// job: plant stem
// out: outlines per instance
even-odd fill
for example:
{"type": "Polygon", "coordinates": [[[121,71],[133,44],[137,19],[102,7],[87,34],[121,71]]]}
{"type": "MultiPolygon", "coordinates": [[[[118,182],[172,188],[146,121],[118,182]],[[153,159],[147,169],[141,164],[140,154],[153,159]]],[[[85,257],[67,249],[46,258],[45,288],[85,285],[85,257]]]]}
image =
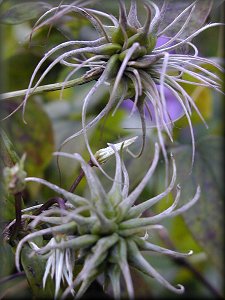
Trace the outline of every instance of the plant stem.
{"type": "MultiPolygon", "coordinates": [[[[30,89],[29,94],[31,95],[43,92],[60,90],[62,88],[66,89],[77,85],[81,85],[90,81],[97,79],[102,71],[103,70],[99,70],[98,72],[87,73],[83,76],[66,82],[62,82],[58,83],[45,85],[30,89]]],[[[0,100],[5,100],[21,96],[25,96],[28,90],[29,89],[23,89],[25,90],[20,90],[6,93],[0,94],[0,100]]]]}
{"type": "Polygon", "coordinates": [[[19,193],[15,194],[15,212],[16,218],[15,227],[18,229],[22,228],[21,227],[21,218],[22,212],[21,214],[22,206],[22,194],[20,191],[19,193]]]}
{"type": "Polygon", "coordinates": [[[14,244],[14,241],[22,227],[22,211],[21,213],[22,207],[22,192],[19,192],[14,195],[15,201],[15,222],[12,227],[10,233],[10,238],[9,240],[12,245],[14,244]]]}
{"type": "MultiPolygon", "coordinates": [[[[51,198],[39,208],[38,208],[34,214],[37,215],[41,213],[43,211],[47,209],[53,205],[53,204],[58,203],[59,207],[63,209],[65,209],[65,207],[66,199],[64,199],[60,197],[54,197],[52,198],[51,198]]],[[[78,176],[75,180],[71,186],[69,190],[69,192],[73,193],[78,185],[81,181],[85,174],[82,168],[81,168],[80,172],[78,176]]],[[[88,163],[91,167],[95,166],[91,159],[88,162],[88,163]]]]}
{"type": "MultiPolygon", "coordinates": [[[[82,168],[81,168],[80,172],[78,176],[75,180],[71,186],[69,190],[69,192],[73,193],[80,182],[84,176],[85,174],[82,168]]],[[[92,162],[91,158],[88,162],[88,164],[92,167],[96,165],[92,162]]]]}
{"type": "Polygon", "coordinates": [[[39,214],[43,211],[48,209],[51,206],[56,203],[58,203],[58,204],[61,209],[65,209],[65,200],[62,198],[58,197],[55,197],[51,198],[39,208],[34,213],[34,215],[38,215],[39,214]]]}
{"type": "Polygon", "coordinates": [[[21,192],[14,194],[15,200],[15,213],[16,219],[13,230],[12,236],[16,235],[16,234],[21,227],[22,213],[21,214],[22,206],[22,194],[21,192]]]}

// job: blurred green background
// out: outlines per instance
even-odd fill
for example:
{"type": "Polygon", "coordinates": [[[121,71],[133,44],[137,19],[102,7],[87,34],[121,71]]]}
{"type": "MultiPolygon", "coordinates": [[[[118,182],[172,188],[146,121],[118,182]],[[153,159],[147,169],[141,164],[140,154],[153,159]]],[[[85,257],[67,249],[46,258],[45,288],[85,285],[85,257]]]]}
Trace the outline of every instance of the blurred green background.
{"type": "MultiPolygon", "coordinates": [[[[186,87],[189,94],[194,97],[208,124],[208,130],[194,112],[192,117],[196,141],[196,155],[194,167],[190,176],[191,152],[191,142],[187,121],[183,117],[175,123],[174,134],[175,144],[167,143],[168,151],[173,151],[177,164],[179,182],[182,188],[182,202],[186,201],[193,196],[197,183],[202,186],[202,196],[198,203],[182,216],[163,222],[168,231],[160,234],[156,233],[151,237],[154,242],[167,247],[171,242],[178,251],[185,252],[191,249],[195,252],[188,260],[188,267],[174,261],[169,258],[145,253],[150,263],[173,284],[179,283],[185,286],[186,291],[184,295],[176,295],[169,292],[152,279],[134,270],[132,272],[137,297],[155,298],[216,298],[215,293],[202,282],[201,275],[218,293],[223,294],[224,269],[223,230],[224,226],[223,213],[224,204],[223,199],[223,104],[221,95],[203,88],[186,87]],[[196,271],[197,275],[192,272],[191,267],[196,271]]],[[[56,151],[63,140],[81,128],[81,118],[82,100],[93,83],[83,85],[64,90],[62,100],[58,91],[34,95],[29,98],[25,116],[28,125],[23,124],[21,111],[1,123],[20,157],[25,153],[27,154],[25,166],[29,176],[41,177],[68,189],[79,172],[79,165],[68,160],[60,159],[61,183],[55,157],[51,153],[56,151]]],[[[0,2],[1,66],[1,92],[8,92],[27,88],[34,68],[46,52],[58,43],[71,39],[94,39],[96,35],[90,23],[77,14],[70,14],[57,21],[50,27],[46,26],[35,33],[29,45],[29,34],[38,16],[48,7],[58,1],[31,2],[6,0],[0,2]]],[[[124,109],[119,109],[114,118],[110,115],[89,131],[89,136],[94,152],[106,146],[106,142],[115,142],[136,135],[141,136],[140,123],[137,115],[130,118],[124,109]],[[136,124],[135,128],[126,128],[129,123],[136,124]]],[[[1,261],[0,276],[1,299],[31,297],[30,289],[24,276],[4,282],[4,278],[16,272],[14,265],[14,250],[1,239],[0,252],[1,261]]],[[[202,56],[211,57],[216,60],[223,60],[223,28],[215,27],[202,33],[194,40],[202,56]]],[[[148,167],[145,161],[150,161],[156,134],[154,127],[148,130],[146,148],[141,158],[134,160],[125,153],[125,162],[129,172],[132,189],[143,176],[148,167]]],[[[162,158],[156,172],[141,196],[140,201],[148,199],[164,189],[164,163],[162,158]]],[[[24,207],[42,203],[52,195],[51,191],[36,184],[28,184],[24,201],[24,207]]],[[[14,216],[13,200],[1,192],[1,230],[14,216]]],[[[108,95],[107,90],[101,89],[93,99],[88,111],[89,120],[98,113],[106,103],[108,95]]],[[[82,136],[73,140],[64,147],[62,151],[82,154],[88,161],[88,156],[82,136]]],[[[47,75],[42,84],[46,84],[63,81],[69,71],[59,65],[47,75]]],[[[23,100],[22,96],[9,100],[1,100],[0,115],[1,119],[8,115],[23,100]]],[[[222,1],[214,2],[214,8],[207,21],[220,21],[224,19],[222,6],[216,6],[222,1]]],[[[118,16],[117,1],[101,1],[97,6],[109,11],[118,16]]],[[[161,211],[169,202],[163,202],[153,208],[153,213],[161,211]]],[[[77,189],[77,193],[87,193],[84,179],[77,189]]],[[[7,160],[2,148],[1,157],[1,167],[7,166],[7,160]]],[[[104,168],[113,175],[113,158],[104,168]]],[[[39,76],[51,61],[49,59],[39,72],[39,76]]],[[[107,188],[111,183],[102,177],[107,188]]],[[[141,14],[143,9],[139,0],[141,14]]]]}

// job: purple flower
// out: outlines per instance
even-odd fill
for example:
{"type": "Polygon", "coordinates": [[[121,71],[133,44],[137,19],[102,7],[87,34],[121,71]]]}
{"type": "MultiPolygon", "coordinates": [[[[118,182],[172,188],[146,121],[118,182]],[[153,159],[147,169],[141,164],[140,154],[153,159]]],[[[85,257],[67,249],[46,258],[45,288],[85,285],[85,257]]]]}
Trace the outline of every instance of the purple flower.
{"type": "MultiPolygon", "coordinates": [[[[167,113],[164,117],[164,122],[169,123],[174,122],[179,119],[184,115],[184,112],[181,105],[177,100],[176,98],[168,88],[164,88],[165,100],[166,98],[167,113]]],[[[155,115],[154,108],[152,104],[146,96],[146,98],[145,115],[148,120],[149,121],[147,121],[150,126],[156,126],[156,120],[155,115]]],[[[127,99],[122,103],[121,108],[125,110],[130,114],[132,110],[134,105],[133,101],[129,99],[127,99]]],[[[134,112],[138,114],[138,109],[134,107],[134,112]]],[[[159,86],[157,86],[158,91],[159,90],[159,86]]]]}

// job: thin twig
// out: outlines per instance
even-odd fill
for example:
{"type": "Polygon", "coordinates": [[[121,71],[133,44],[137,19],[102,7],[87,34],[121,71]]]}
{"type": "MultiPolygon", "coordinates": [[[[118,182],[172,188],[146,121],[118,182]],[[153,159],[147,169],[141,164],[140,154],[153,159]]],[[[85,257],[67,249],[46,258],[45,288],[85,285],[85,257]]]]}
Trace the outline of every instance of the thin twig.
{"type": "Polygon", "coordinates": [[[16,217],[14,225],[12,227],[10,235],[10,243],[14,242],[13,241],[17,236],[19,232],[22,228],[22,211],[21,213],[22,207],[22,192],[19,192],[14,195],[15,201],[15,217],[16,217]]]}
{"type": "MultiPolygon", "coordinates": [[[[69,192],[73,193],[80,182],[84,176],[85,174],[83,170],[84,169],[81,169],[79,174],[77,178],[75,180],[71,186],[69,190],[69,192]]],[[[96,165],[92,162],[91,158],[88,162],[88,166],[89,165],[92,167],[96,165]]]]}
{"type": "Polygon", "coordinates": [[[56,204],[57,203],[61,209],[65,209],[66,208],[65,206],[65,202],[66,202],[63,198],[59,197],[53,197],[51,198],[39,208],[34,212],[34,215],[39,215],[42,211],[46,210],[54,204],[56,204]]]}
{"type": "Polygon", "coordinates": [[[22,206],[22,193],[20,192],[16,194],[15,195],[15,212],[16,218],[15,227],[18,229],[22,228],[21,227],[21,220],[22,212],[21,214],[22,206]]]}
{"type": "MultiPolygon", "coordinates": [[[[35,89],[31,88],[29,94],[33,94],[32,95],[44,92],[60,90],[62,88],[66,89],[77,85],[81,85],[90,81],[97,79],[102,71],[103,70],[99,70],[97,73],[95,69],[95,74],[94,72],[89,74],[89,73],[79,78],[74,79],[66,82],[62,82],[53,84],[51,84],[40,86],[36,88],[35,89]]],[[[7,100],[12,98],[21,96],[25,96],[28,90],[24,89],[25,90],[20,90],[6,93],[0,94],[0,100],[7,100]]]]}
{"type": "MultiPolygon", "coordinates": [[[[52,198],[51,198],[39,208],[38,208],[34,214],[37,215],[41,213],[42,211],[46,210],[54,204],[56,204],[57,203],[61,209],[65,209],[65,204],[67,200],[60,197],[54,197],[52,198]]],[[[69,190],[69,192],[73,193],[78,185],[81,181],[85,174],[83,170],[82,168],[78,176],[75,180],[71,186],[69,190]]],[[[91,167],[95,166],[91,159],[88,162],[88,163],[91,167]]]]}

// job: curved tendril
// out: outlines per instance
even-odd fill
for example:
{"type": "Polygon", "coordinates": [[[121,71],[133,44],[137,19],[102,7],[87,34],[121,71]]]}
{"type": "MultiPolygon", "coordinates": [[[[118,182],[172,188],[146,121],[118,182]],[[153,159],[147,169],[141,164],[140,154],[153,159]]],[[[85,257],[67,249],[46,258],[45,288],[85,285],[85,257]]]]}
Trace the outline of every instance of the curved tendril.
{"type": "Polygon", "coordinates": [[[122,91],[120,98],[115,108],[112,113],[112,116],[114,116],[120,106],[124,100],[126,96],[128,90],[128,86],[126,81],[125,79],[122,85],[123,90],[122,91]]]}
{"type": "Polygon", "coordinates": [[[79,13],[88,19],[95,28],[96,30],[99,34],[103,34],[107,41],[109,38],[102,25],[99,19],[95,16],[90,13],[85,9],[75,6],[72,4],[68,5],[61,5],[60,7],[56,7],[50,10],[52,12],[61,8],[63,9],[56,15],[54,15],[47,20],[43,22],[34,29],[37,30],[41,27],[58,18],[64,15],[69,12],[74,12],[79,13]]]}
{"type": "Polygon", "coordinates": [[[154,49],[158,49],[156,50],[164,48],[172,43],[183,33],[187,26],[192,16],[192,13],[195,8],[195,5],[194,5],[191,10],[188,16],[180,30],[170,39],[164,44],[163,45],[156,48],[154,49]]]}
{"type": "MultiPolygon", "coordinates": [[[[222,82],[222,79],[220,77],[206,69],[196,64],[189,62],[191,61],[187,61],[180,59],[176,59],[175,58],[174,63],[179,62],[183,64],[184,65],[188,65],[192,67],[194,68],[192,69],[197,69],[217,80],[222,82]]],[[[170,61],[173,62],[173,58],[172,60],[170,56],[170,61]]]]}
{"type": "MultiPolygon", "coordinates": [[[[66,58],[75,54],[79,54],[87,52],[88,53],[98,53],[98,52],[101,48],[101,46],[96,46],[98,47],[91,47],[81,48],[69,51],[65,53],[64,53],[55,59],[46,69],[41,76],[32,89],[32,91],[34,91],[44,78],[54,66],[58,63],[63,59],[66,58]]],[[[31,86],[37,73],[37,72],[45,59],[45,56],[39,63],[36,67],[32,75],[28,88],[25,98],[22,103],[23,103],[23,116],[24,118],[26,104],[28,99],[29,94],[31,89],[31,86]]]]}
{"type": "Polygon", "coordinates": [[[160,98],[162,102],[162,116],[163,118],[162,123],[163,123],[167,133],[171,141],[173,142],[172,132],[171,134],[170,129],[169,127],[168,129],[166,122],[163,121],[165,116],[165,121],[166,121],[168,116],[170,119],[166,105],[166,101],[164,91],[164,79],[166,74],[166,70],[168,65],[169,57],[169,53],[164,53],[164,59],[163,61],[162,68],[160,76],[160,86],[159,84],[160,92],[160,98]]]}
{"type": "Polygon", "coordinates": [[[162,22],[161,13],[157,5],[152,1],[151,0],[149,4],[154,8],[155,12],[155,14],[152,20],[150,25],[151,25],[149,29],[149,34],[156,34],[156,32],[158,29],[159,24],[162,22]]]}
{"type": "MultiPolygon", "coordinates": [[[[141,148],[137,154],[135,154],[130,150],[128,148],[127,152],[134,158],[139,158],[142,154],[144,150],[145,146],[146,138],[146,121],[144,108],[145,104],[145,94],[144,96],[140,96],[137,100],[137,107],[141,122],[142,130],[142,143],[141,148]]],[[[135,104],[134,102],[132,111],[135,106],[135,104]]],[[[131,113],[132,115],[132,112],[131,113]]]]}
{"type": "Polygon", "coordinates": [[[137,17],[137,5],[136,0],[131,0],[130,11],[129,9],[128,18],[128,23],[131,27],[132,26],[136,28],[140,28],[141,26],[141,25],[137,17]]]}
{"type": "Polygon", "coordinates": [[[173,87],[174,85],[177,90],[178,91],[182,94],[185,99],[187,99],[195,110],[198,115],[204,124],[207,129],[208,127],[208,126],[204,118],[194,101],[190,95],[188,95],[188,94],[176,81],[178,80],[175,80],[172,78],[168,76],[166,76],[167,78],[167,80],[169,80],[173,87]]]}
{"type": "MultiPolygon", "coordinates": [[[[170,124],[171,126],[171,122],[167,122],[167,120],[164,120],[164,114],[166,118],[166,114],[170,120],[171,119],[168,112],[167,111],[166,104],[163,105],[163,100],[166,101],[163,99],[161,99],[159,95],[159,93],[156,87],[155,79],[154,79],[145,72],[140,70],[140,72],[142,75],[143,82],[146,87],[147,92],[145,94],[148,92],[148,96],[149,95],[154,98],[153,100],[157,107],[161,123],[161,124],[167,133],[167,134],[171,141],[172,140],[173,140],[171,132],[169,132],[173,129],[168,127],[170,124]],[[150,92],[151,90],[151,94],[150,92]]],[[[159,77],[162,76],[160,71],[159,76],[159,77]]],[[[154,70],[152,73],[153,76],[154,72],[154,70]]],[[[166,74],[163,75],[166,76],[166,74]]],[[[159,84],[161,84],[160,81],[159,84]]]]}
{"type": "MultiPolygon", "coordinates": [[[[87,109],[88,105],[91,100],[92,96],[96,91],[100,85],[104,83],[108,75],[107,76],[107,71],[106,68],[102,75],[96,83],[89,92],[85,98],[84,101],[82,109],[82,132],[85,142],[87,148],[90,155],[92,161],[102,172],[108,179],[113,181],[113,178],[108,175],[103,169],[99,163],[96,159],[91,149],[87,135],[87,130],[86,117],[87,109]]],[[[108,107],[112,106],[110,100],[110,106],[108,102],[108,107]]],[[[63,145],[69,140],[67,139],[68,140],[64,141],[63,145]]]]}
{"type": "Polygon", "coordinates": [[[119,24],[118,20],[112,15],[110,15],[104,12],[100,11],[94,9],[86,8],[86,11],[91,12],[97,15],[108,18],[110,20],[111,20],[115,27],[116,25],[116,28],[119,24]]]}
{"type": "Polygon", "coordinates": [[[128,257],[130,261],[135,268],[137,268],[141,271],[153,277],[160,283],[165,287],[170,290],[178,294],[182,294],[184,291],[184,287],[181,285],[177,285],[177,287],[172,286],[161,274],[159,274],[141,254],[139,250],[134,241],[130,240],[129,241],[129,250],[130,248],[133,250],[128,257]]]}
{"type": "Polygon", "coordinates": [[[143,33],[147,35],[148,35],[150,29],[151,21],[151,11],[150,6],[146,3],[145,2],[144,6],[147,12],[147,16],[144,26],[142,28],[143,33]]]}
{"type": "MultiPolygon", "coordinates": [[[[95,61],[97,59],[102,58],[102,56],[101,55],[97,55],[95,56],[90,58],[85,61],[81,62],[83,63],[78,64],[78,66],[68,74],[64,81],[64,84],[61,89],[60,94],[60,99],[62,99],[62,97],[64,89],[66,83],[71,77],[72,76],[79,70],[85,66],[88,62],[95,61]]],[[[100,65],[99,67],[101,67],[100,65]]]]}
{"type": "Polygon", "coordinates": [[[115,95],[116,91],[118,88],[119,82],[120,82],[124,72],[131,57],[136,50],[139,46],[139,43],[134,43],[130,48],[127,53],[123,61],[117,74],[113,88],[111,93],[110,98],[113,98],[115,95]]]}
{"type": "Polygon", "coordinates": [[[156,49],[151,52],[156,53],[163,51],[170,51],[175,49],[182,45],[186,44],[188,42],[200,33],[209,28],[213,28],[212,27],[224,25],[223,23],[211,23],[213,24],[209,24],[204,26],[186,38],[176,44],[169,47],[163,48],[160,50],[158,50],[156,49]]]}
{"type": "Polygon", "coordinates": [[[165,86],[169,89],[170,89],[173,94],[175,95],[182,107],[187,118],[190,130],[192,143],[192,155],[191,168],[190,173],[191,173],[193,168],[195,156],[195,142],[194,133],[190,117],[188,112],[180,96],[170,85],[165,83],[165,86]]]}
{"type": "Polygon", "coordinates": [[[186,12],[196,4],[196,1],[194,1],[194,2],[181,12],[172,22],[161,31],[157,33],[157,36],[162,36],[162,34],[163,34],[175,24],[186,12]]]}
{"type": "Polygon", "coordinates": [[[133,217],[136,217],[143,213],[143,212],[147,210],[159,201],[164,198],[171,192],[174,187],[176,179],[176,166],[174,158],[171,155],[173,167],[173,173],[171,181],[169,185],[166,189],[166,190],[156,196],[145,201],[144,202],[133,207],[132,206],[129,212],[128,211],[127,219],[129,219],[133,217]]]}
{"type": "Polygon", "coordinates": [[[158,162],[159,156],[159,147],[157,143],[155,143],[155,151],[151,166],[141,181],[136,188],[132,191],[130,195],[120,203],[119,207],[126,212],[130,209],[137,199],[137,198],[141,193],[149,180],[154,172],[158,162]]]}
{"type": "Polygon", "coordinates": [[[163,254],[178,258],[181,258],[189,256],[193,254],[193,252],[191,249],[190,251],[186,253],[182,253],[165,248],[151,243],[143,240],[144,239],[138,238],[140,237],[135,237],[134,239],[137,244],[138,244],[142,251],[146,251],[144,250],[150,251],[148,250],[163,254]]]}
{"type": "Polygon", "coordinates": [[[150,93],[146,92],[147,97],[148,97],[152,104],[154,108],[155,117],[157,130],[159,141],[162,151],[163,156],[165,163],[165,184],[167,187],[168,183],[168,161],[167,152],[165,146],[164,138],[162,134],[161,125],[159,119],[159,115],[158,117],[159,111],[158,113],[159,108],[158,108],[157,104],[150,93]]]}

